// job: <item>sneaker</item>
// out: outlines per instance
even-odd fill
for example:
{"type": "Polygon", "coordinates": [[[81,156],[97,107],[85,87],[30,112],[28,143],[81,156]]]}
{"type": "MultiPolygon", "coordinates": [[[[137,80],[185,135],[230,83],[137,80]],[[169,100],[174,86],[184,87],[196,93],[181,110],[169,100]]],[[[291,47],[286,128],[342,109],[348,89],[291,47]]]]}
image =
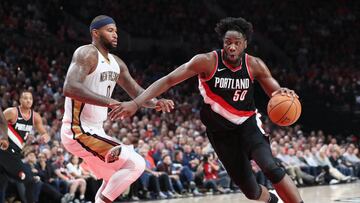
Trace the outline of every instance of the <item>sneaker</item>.
{"type": "Polygon", "coordinates": [[[193,196],[203,196],[203,194],[199,192],[197,188],[195,188],[192,193],[193,193],[193,196]]]}
{"type": "Polygon", "coordinates": [[[329,183],[331,185],[338,184],[340,181],[336,179],[332,179],[329,183]]]}
{"type": "Polygon", "coordinates": [[[281,199],[277,192],[275,191],[277,190],[269,190],[269,192],[273,193],[278,199],[278,203],[284,203],[281,199]]]}
{"type": "Polygon", "coordinates": [[[164,199],[168,198],[163,192],[159,192],[158,196],[160,199],[164,199]]]}
{"type": "Polygon", "coordinates": [[[66,203],[70,202],[73,198],[73,197],[70,193],[66,193],[61,199],[61,203],[66,203]]]}

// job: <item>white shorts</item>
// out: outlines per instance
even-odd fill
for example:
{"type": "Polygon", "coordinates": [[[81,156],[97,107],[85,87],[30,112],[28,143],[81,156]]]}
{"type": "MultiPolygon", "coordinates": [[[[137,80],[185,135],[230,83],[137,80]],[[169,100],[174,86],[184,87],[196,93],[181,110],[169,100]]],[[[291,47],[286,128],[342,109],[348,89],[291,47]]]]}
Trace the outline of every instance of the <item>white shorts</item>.
{"type": "Polygon", "coordinates": [[[86,164],[96,177],[108,181],[112,175],[114,173],[119,170],[132,153],[136,153],[132,145],[124,145],[107,135],[103,129],[104,128],[95,128],[83,125],[80,126],[76,125],[72,125],[68,123],[63,123],[61,130],[61,140],[63,144],[67,151],[83,159],[86,164]],[[110,163],[105,162],[105,157],[109,150],[121,144],[121,152],[118,160],[114,162],[110,163]]]}

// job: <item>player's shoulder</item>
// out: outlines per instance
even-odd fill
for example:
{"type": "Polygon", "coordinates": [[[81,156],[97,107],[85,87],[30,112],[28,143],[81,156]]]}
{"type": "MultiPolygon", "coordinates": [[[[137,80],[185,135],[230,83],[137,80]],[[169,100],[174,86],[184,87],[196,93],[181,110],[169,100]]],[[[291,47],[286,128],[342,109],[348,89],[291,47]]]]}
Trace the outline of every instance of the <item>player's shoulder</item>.
{"type": "Polygon", "coordinates": [[[192,59],[192,61],[199,63],[214,63],[216,60],[216,53],[212,52],[208,52],[206,53],[202,53],[195,55],[192,59]]]}
{"type": "Polygon", "coordinates": [[[96,47],[95,46],[91,44],[86,44],[88,45],[84,45],[77,48],[74,53],[74,57],[86,58],[93,57],[97,59],[98,55],[98,51],[96,47]]]}
{"type": "Polygon", "coordinates": [[[264,63],[261,58],[255,56],[249,55],[251,54],[246,54],[246,63],[248,63],[250,65],[254,65],[256,66],[262,64],[260,63],[264,63]]]}
{"type": "Polygon", "coordinates": [[[114,54],[111,54],[119,65],[121,65],[125,63],[120,57],[114,54]]]}
{"type": "Polygon", "coordinates": [[[17,111],[17,107],[9,107],[5,109],[4,112],[5,113],[7,113],[16,114],[18,110],[17,111]]]}
{"type": "Polygon", "coordinates": [[[258,72],[262,72],[267,70],[268,69],[266,65],[262,59],[258,57],[247,54],[245,61],[246,60],[247,67],[248,65],[252,72],[255,72],[255,75],[258,72]]]}
{"type": "Polygon", "coordinates": [[[6,119],[6,120],[10,121],[9,120],[12,122],[15,122],[16,121],[15,119],[17,118],[18,112],[17,107],[8,107],[10,108],[6,108],[3,112],[6,119]]]}

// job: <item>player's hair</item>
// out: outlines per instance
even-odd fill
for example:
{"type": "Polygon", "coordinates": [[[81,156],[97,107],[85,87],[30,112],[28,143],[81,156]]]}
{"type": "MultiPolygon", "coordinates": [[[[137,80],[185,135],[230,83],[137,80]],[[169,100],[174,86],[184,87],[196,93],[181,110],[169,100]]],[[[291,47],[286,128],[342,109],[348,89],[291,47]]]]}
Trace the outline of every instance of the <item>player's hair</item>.
{"type": "Polygon", "coordinates": [[[31,90],[30,90],[24,89],[26,90],[22,90],[19,95],[20,99],[24,93],[28,93],[33,94],[31,90]]]}
{"type": "Polygon", "coordinates": [[[240,17],[236,18],[232,17],[228,17],[223,19],[218,23],[216,25],[215,30],[221,40],[223,40],[225,33],[230,30],[233,31],[237,31],[241,33],[245,36],[246,39],[248,44],[251,42],[253,31],[253,27],[251,23],[240,17]]]}

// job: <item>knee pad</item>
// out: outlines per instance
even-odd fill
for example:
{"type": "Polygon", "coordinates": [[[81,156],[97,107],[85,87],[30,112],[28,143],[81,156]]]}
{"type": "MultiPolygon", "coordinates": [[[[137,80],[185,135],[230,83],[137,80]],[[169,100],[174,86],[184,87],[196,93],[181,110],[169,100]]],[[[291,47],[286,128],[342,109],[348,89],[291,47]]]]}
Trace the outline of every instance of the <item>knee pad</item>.
{"type": "Polygon", "coordinates": [[[286,174],[284,170],[281,168],[277,166],[273,166],[275,167],[271,167],[271,169],[264,171],[264,173],[269,180],[274,184],[275,184],[281,181],[285,175],[286,174]]]}
{"type": "Polygon", "coordinates": [[[260,185],[256,185],[258,186],[254,188],[250,187],[247,187],[247,189],[242,189],[242,191],[246,197],[247,199],[252,200],[258,200],[260,198],[262,191],[262,189],[260,185]]]}

